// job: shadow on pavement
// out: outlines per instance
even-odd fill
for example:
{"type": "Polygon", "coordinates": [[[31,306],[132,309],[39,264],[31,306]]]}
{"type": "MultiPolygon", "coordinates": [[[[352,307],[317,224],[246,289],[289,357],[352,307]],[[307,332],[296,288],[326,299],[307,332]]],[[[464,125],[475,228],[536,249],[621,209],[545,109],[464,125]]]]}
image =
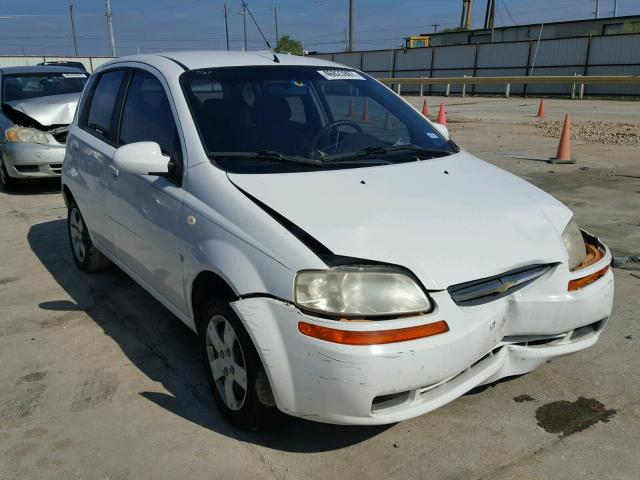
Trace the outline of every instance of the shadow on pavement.
{"type": "Polygon", "coordinates": [[[239,440],[289,452],[319,452],[339,449],[364,441],[386,430],[390,426],[374,427],[349,427],[320,424],[286,416],[282,425],[255,432],[240,431],[226,423],[216,410],[202,367],[196,335],[121,270],[114,267],[102,273],[84,274],[75,267],[68,244],[65,220],[54,220],[32,226],[28,234],[30,247],[54,278],[65,290],[74,301],[63,300],[44,302],[39,305],[42,309],[58,311],[85,311],[119,346],[132,363],[151,380],[161,383],[168,393],[140,392],[141,396],[171,412],[192,422],[216,432],[239,440]]]}
{"type": "Polygon", "coordinates": [[[61,194],[61,183],[59,178],[44,178],[46,179],[32,180],[21,180],[15,188],[9,191],[6,190],[0,186],[0,191],[8,195],[20,196],[25,195],[48,194],[61,194]]]}

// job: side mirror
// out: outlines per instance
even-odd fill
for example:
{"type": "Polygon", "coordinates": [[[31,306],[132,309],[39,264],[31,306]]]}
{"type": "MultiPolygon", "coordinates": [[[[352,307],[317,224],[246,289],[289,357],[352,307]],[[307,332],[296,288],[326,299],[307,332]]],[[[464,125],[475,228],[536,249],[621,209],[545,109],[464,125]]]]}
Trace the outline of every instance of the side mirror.
{"type": "Polygon", "coordinates": [[[447,127],[446,126],[436,122],[431,122],[431,125],[447,140],[451,139],[450,138],[450,133],[447,127]]]}
{"type": "Polygon", "coordinates": [[[162,154],[159,143],[146,141],[133,143],[122,146],[115,150],[113,162],[114,166],[120,171],[140,175],[156,175],[161,176],[169,173],[169,168],[170,158],[162,154]]]}

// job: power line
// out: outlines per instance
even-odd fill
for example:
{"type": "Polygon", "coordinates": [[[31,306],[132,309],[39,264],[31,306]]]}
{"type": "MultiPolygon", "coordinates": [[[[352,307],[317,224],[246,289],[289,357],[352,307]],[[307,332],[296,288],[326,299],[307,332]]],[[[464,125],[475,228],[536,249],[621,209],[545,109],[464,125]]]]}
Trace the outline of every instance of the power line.
{"type": "Polygon", "coordinates": [[[501,0],[502,3],[505,9],[507,14],[515,26],[517,26],[518,25],[511,14],[509,7],[507,5],[505,0],[501,0]]]}

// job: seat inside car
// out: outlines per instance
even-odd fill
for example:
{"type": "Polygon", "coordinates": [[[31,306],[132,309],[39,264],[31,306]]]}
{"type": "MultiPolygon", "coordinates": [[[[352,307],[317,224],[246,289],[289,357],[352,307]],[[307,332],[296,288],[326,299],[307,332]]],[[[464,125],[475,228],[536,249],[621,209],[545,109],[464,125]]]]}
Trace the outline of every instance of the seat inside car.
{"type": "Polygon", "coordinates": [[[256,98],[252,108],[252,124],[249,136],[250,143],[253,150],[275,150],[283,153],[296,154],[304,153],[300,151],[292,151],[292,146],[301,145],[299,138],[304,135],[304,128],[301,124],[291,121],[292,110],[290,105],[285,97],[264,94],[256,98]]]}

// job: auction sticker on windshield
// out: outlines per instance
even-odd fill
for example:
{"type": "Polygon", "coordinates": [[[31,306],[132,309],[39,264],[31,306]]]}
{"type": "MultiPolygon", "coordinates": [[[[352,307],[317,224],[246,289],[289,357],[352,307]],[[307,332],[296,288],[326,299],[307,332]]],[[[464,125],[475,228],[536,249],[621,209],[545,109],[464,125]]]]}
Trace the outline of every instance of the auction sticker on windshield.
{"type": "Polygon", "coordinates": [[[365,78],[360,75],[356,72],[351,70],[319,70],[318,73],[328,80],[365,80],[365,78]]]}
{"type": "Polygon", "coordinates": [[[87,74],[79,73],[64,73],[61,75],[65,78],[86,78],[87,76],[87,74]]]}

